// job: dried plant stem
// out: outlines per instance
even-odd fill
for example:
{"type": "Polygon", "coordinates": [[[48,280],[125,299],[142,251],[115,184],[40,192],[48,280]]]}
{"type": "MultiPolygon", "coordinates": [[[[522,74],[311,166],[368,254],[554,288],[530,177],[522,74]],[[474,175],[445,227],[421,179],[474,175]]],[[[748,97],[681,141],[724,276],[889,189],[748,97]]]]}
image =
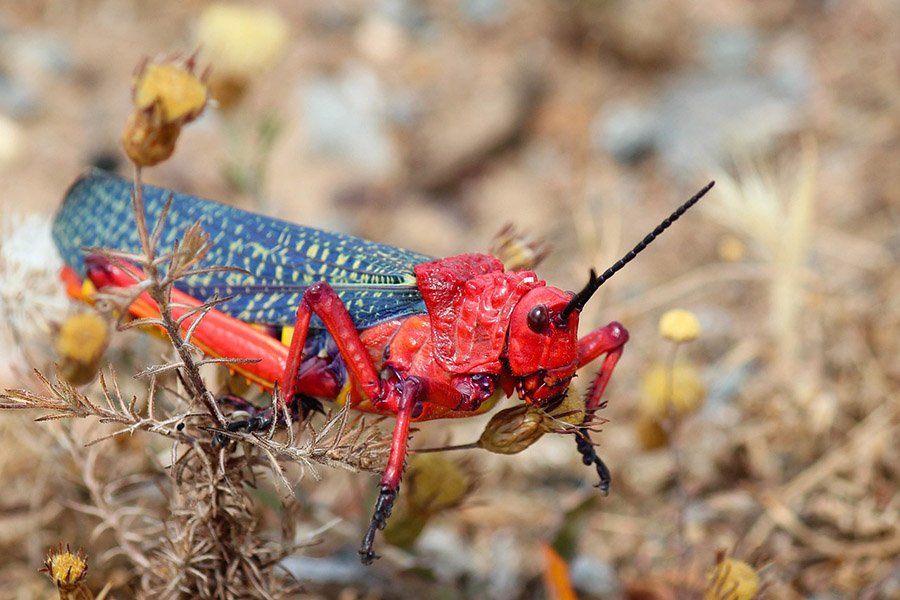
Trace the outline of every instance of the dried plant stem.
{"type": "Polygon", "coordinates": [[[181,360],[184,382],[190,396],[204,404],[208,411],[220,425],[224,426],[226,422],[212,394],[206,387],[190,349],[181,334],[180,327],[172,315],[170,303],[172,286],[174,282],[171,277],[166,277],[164,286],[158,283],[163,279],[160,273],[156,255],[156,243],[160,236],[168,205],[163,211],[154,227],[154,232],[150,234],[147,227],[145,209],[143,200],[142,169],[140,165],[134,164],[134,189],[132,198],[139,236],[146,261],[144,265],[147,278],[152,283],[146,291],[157,304],[166,333],[181,360]]]}
{"type": "MultiPolygon", "coordinates": [[[[858,460],[858,455],[869,448],[876,447],[883,443],[883,437],[897,427],[900,416],[897,409],[888,402],[879,406],[852,429],[844,442],[836,446],[778,490],[770,491],[761,502],[769,509],[763,513],[749,530],[741,544],[747,548],[759,548],[775,527],[784,526],[788,531],[801,532],[796,526],[798,522],[795,516],[788,507],[792,503],[815,488],[841,468],[858,460]],[[773,502],[777,497],[777,504],[773,502]]],[[[838,547],[849,555],[858,554],[837,541],[832,544],[822,543],[819,539],[816,545],[825,554],[831,554],[830,550],[838,547]]],[[[871,551],[866,542],[859,546],[859,555],[865,555],[864,551],[871,551]]],[[[899,539],[895,539],[887,545],[900,543],[899,539]]],[[[810,536],[800,536],[810,540],[810,536]]]]}

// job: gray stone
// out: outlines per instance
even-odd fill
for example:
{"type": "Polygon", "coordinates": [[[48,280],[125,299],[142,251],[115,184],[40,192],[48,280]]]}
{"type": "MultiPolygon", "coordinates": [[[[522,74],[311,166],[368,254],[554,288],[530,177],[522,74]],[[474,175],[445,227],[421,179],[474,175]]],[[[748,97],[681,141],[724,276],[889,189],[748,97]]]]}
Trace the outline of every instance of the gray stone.
{"type": "Polygon", "coordinates": [[[708,69],[713,72],[735,74],[749,71],[757,61],[760,41],[757,33],[750,28],[735,28],[731,29],[718,29],[709,31],[704,34],[702,42],[702,58],[708,69]]]}
{"type": "Polygon", "coordinates": [[[35,70],[54,75],[66,75],[72,72],[74,65],[72,49],[64,42],[49,35],[37,33],[12,35],[4,44],[6,51],[19,70],[35,70]]]}
{"type": "Polygon", "coordinates": [[[674,176],[687,178],[725,163],[735,151],[764,154],[779,137],[798,130],[803,124],[801,106],[797,99],[787,98],[769,79],[751,75],[703,74],[683,76],[673,81],[664,93],[661,107],[658,146],[661,154],[674,176]]]}
{"type": "Polygon", "coordinates": [[[397,165],[396,150],[383,117],[385,104],[380,82],[374,72],[365,68],[347,69],[336,76],[319,76],[307,82],[301,92],[302,114],[311,150],[319,154],[344,158],[364,171],[373,175],[385,174],[397,165]]]}
{"type": "Polygon", "coordinates": [[[588,557],[580,554],[573,559],[570,565],[570,574],[573,586],[579,590],[600,598],[611,598],[618,597],[621,592],[621,586],[615,570],[611,564],[588,557]]]}
{"type": "Polygon", "coordinates": [[[712,32],[704,40],[704,61],[707,67],[702,72],[677,75],[663,90],[659,113],[658,150],[674,176],[690,178],[698,172],[726,164],[736,154],[764,155],[772,149],[779,138],[799,131],[804,125],[810,91],[814,85],[814,76],[803,39],[783,39],[765,64],[758,64],[760,40],[754,30],[737,28],[712,32]]]}
{"type": "Polygon", "coordinates": [[[468,20],[478,25],[487,26],[494,26],[502,24],[505,20],[509,13],[509,7],[506,0],[459,0],[458,4],[461,15],[468,20]]]}
{"type": "Polygon", "coordinates": [[[4,74],[0,72],[0,111],[1,111],[16,119],[26,119],[32,117],[37,113],[39,106],[38,98],[24,82],[4,74]]]}
{"type": "Polygon", "coordinates": [[[606,107],[595,117],[591,127],[591,135],[593,148],[607,151],[622,163],[632,163],[644,157],[654,149],[658,136],[658,122],[655,114],[650,111],[631,104],[620,104],[606,107]]]}
{"type": "Polygon", "coordinates": [[[376,11],[380,16],[390,19],[413,33],[421,33],[427,30],[430,26],[432,21],[423,3],[415,2],[411,0],[380,0],[377,5],[376,11]]]}
{"type": "Polygon", "coordinates": [[[810,64],[809,55],[805,47],[800,41],[789,44],[775,51],[772,57],[769,69],[770,76],[776,89],[786,97],[791,99],[802,100],[808,97],[811,92],[814,82],[813,70],[810,64]]]}
{"type": "Polygon", "coordinates": [[[299,555],[293,555],[282,560],[280,564],[284,568],[300,581],[318,584],[329,584],[350,585],[365,582],[372,583],[373,572],[362,565],[356,553],[344,552],[332,556],[319,558],[299,555]]]}

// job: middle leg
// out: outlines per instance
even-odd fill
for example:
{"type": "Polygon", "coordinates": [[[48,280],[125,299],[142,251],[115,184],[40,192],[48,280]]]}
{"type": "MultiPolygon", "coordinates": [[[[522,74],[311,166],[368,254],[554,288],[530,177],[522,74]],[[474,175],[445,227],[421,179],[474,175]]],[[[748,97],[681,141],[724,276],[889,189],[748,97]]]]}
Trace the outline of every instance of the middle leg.
{"type": "Polygon", "coordinates": [[[403,472],[407,455],[410,424],[417,403],[421,400],[422,386],[418,378],[412,377],[403,381],[400,385],[397,416],[387,466],[379,485],[380,490],[373,515],[359,550],[360,558],[363,564],[369,565],[378,557],[373,550],[374,538],[377,530],[384,528],[391,513],[395,499],[399,493],[400,482],[403,472]]]}

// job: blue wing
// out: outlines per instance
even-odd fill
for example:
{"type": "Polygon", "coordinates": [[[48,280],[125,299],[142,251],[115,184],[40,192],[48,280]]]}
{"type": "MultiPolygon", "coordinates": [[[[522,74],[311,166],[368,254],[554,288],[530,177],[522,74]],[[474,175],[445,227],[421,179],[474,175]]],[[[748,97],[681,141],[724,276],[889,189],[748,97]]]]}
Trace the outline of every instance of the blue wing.
{"type": "MultiPolygon", "coordinates": [[[[302,294],[311,284],[327,281],[340,296],[357,327],[363,329],[387,320],[426,312],[413,272],[414,265],[434,260],[428,256],[342,234],[327,232],[248,212],[230,206],[151,186],[143,186],[148,228],[153,228],[167,199],[172,196],[172,205],[160,240],[159,253],[168,252],[187,227],[197,221],[209,235],[213,246],[199,266],[227,266],[241,268],[248,272],[213,272],[187,278],[176,284],[179,289],[203,301],[216,297],[233,297],[219,307],[225,312],[247,322],[277,325],[292,325],[302,294]]],[[[131,202],[132,182],[101,171],[91,171],[75,182],[68,192],[54,222],[53,231],[54,240],[65,262],[84,276],[84,247],[102,247],[138,253],[140,248],[131,202]]],[[[316,318],[311,326],[322,326],[316,318]]]]}

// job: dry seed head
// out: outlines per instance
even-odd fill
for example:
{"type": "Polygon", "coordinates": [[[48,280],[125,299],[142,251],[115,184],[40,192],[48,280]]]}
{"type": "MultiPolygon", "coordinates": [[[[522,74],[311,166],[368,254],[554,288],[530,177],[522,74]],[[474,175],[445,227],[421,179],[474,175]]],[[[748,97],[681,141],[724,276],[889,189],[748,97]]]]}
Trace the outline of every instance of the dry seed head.
{"type": "Polygon", "coordinates": [[[85,313],[69,317],[62,325],[56,341],[56,349],[60,356],[61,361],[60,368],[62,375],[69,381],[77,385],[82,385],[91,381],[96,374],[110,337],[108,324],[102,317],[95,313],[85,313]]]}
{"type": "Polygon", "coordinates": [[[669,413],[669,407],[675,415],[685,415],[696,411],[701,407],[705,398],[706,390],[699,373],[696,368],[688,364],[676,364],[671,368],[658,364],[652,366],[644,375],[641,382],[642,396],[641,409],[644,416],[657,419],[665,418],[669,413]]]}
{"type": "Polygon", "coordinates": [[[86,576],[88,568],[87,559],[81,552],[72,553],[67,545],[64,551],[61,543],[58,550],[49,552],[41,571],[48,573],[58,589],[65,591],[73,591],[80,586],[86,576]]]}
{"type": "Polygon", "coordinates": [[[704,595],[704,600],[750,600],[756,596],[760,586],[759,574],[746,562],[730,558],[721,561],[714,567],[707,572],[707,583],[704,595]]]}
{"type": "Polygon", "coordinates": [[[152,120],[152,115],[145,112],[134,112],[130,115],[123,133],[123,147],[130,160],[139,166],[152,166],[164,161],[172,155],[181,129],[180,125],[159,123],[152,120]]]}
{"type": "Polygon", "coordinates": [[[699,336],[701,331],[699,321],[693,312],[683,309],[672,309],[663,314],[659,322],[659,332],[662,337],[676,343],[686,343],[694,340],[699,336]]]}
{"type": "Polygon", "coordinates": [[[491,245],[490,253],[500,259],[507,271],[533,270],[549,253],[549,247],[541,238],[533,238],[526,233],[518,231],[512,224],[508,223],[495,235],[491,245]]]}
{"type": "Polygon", "coordinates": [[[499,412],[488,422],[478,442],[479,446],[491,452],[502,454],[516,454],[526,449],[549,431],[546,412],[521,404],[499,412]]]}
{"type": "Polygon", "coordinates": [[[123,146],[128,157],[138,166],[152,166],[169,158],[173,152],[182,126],[195,119],[203,112],[208,98],[207,87],[203,80],[195,74],[193,57],[183,62],[154,63],[142,66],[137,73],[133,90],[134,109],[123,132],[123,146]]]}

